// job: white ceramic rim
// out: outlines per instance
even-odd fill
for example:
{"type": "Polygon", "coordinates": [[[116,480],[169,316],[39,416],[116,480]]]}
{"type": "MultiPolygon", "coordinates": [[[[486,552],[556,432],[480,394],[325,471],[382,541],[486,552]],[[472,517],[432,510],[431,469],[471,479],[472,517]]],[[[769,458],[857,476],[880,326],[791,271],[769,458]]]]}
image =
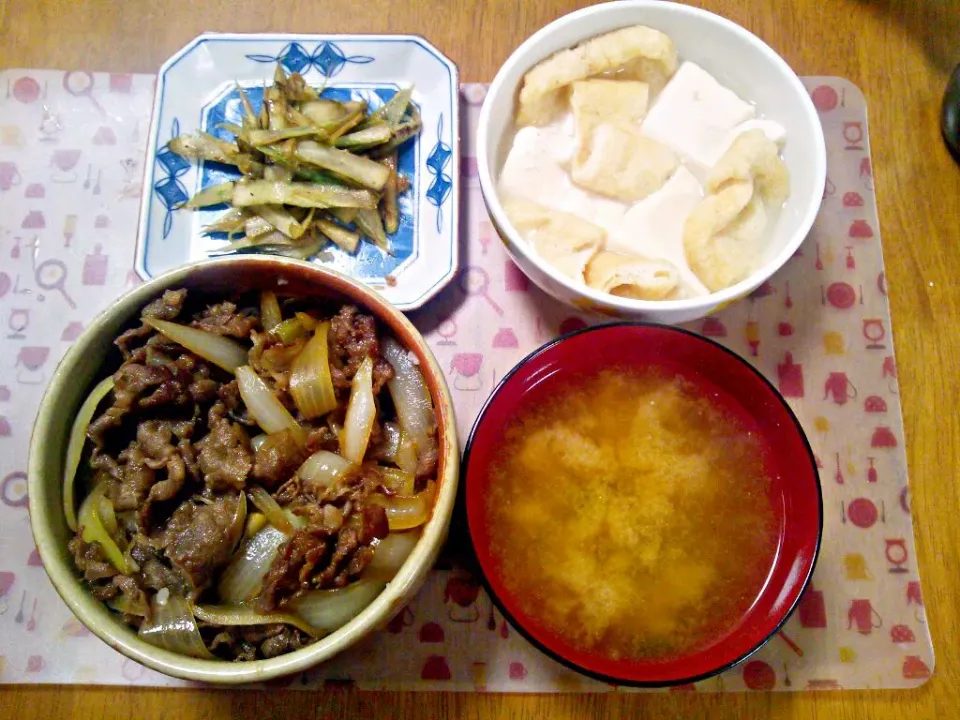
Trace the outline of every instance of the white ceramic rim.
{"type": "Polygon", "coordinates": [[[723,306],[743,297],[780,269],[795,253],[809,234],[820,208],[820,200],[813,201],[804,214],[797,230],[781,252],[740,282],[728,288],[707,295],[677,300],[650,301],[624,298],[596,290],[572,280],[534,253],[513,226],[503,208],[498,195],[493,170],[487,160],[490,151],[488,133],[492,103],[490,99],[505,91],[505,76],[522,62],[522,57],[555,31],[576,24],[584,18],[596,14],[617,13],[626,8],[646,9],[650,8],[708,20],[729,31],[757,49],[788,78],[789,84],[800,98],[805,118],[817,131],[815,154],[812,158],[814,176],[821,192],[826,182],[826,147],[818,114],[810,96],[797,75],[771,47],[743,27],[715,13],[678,3],[659,0],[617,0],[575,11],[548,24],[527,39],[509,56],[490,85],[479,116],[477,144],[478,173],[483,197],[496,226],[508,235],[511,252],[519,253],[554,281],[573,293],[587,298],[599,304],[634,312],[673,311],[700,311],[707,307],[723,306]]]}

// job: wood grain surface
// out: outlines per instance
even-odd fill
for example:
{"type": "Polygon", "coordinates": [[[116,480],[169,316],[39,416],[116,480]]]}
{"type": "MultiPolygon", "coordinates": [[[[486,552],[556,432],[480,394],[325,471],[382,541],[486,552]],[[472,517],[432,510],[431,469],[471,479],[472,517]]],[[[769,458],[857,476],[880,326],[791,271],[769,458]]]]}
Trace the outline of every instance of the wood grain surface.
{"type": "MultiPolygon", "coordinates": [[[[800,75],[841,75],[860,85],[866,96],[870,115],[871,148],[894,325],[914,514],[925,602],[938,658],[934,676],[925,686],[910,692],[844,692],[693,696],[686,694],[551,696],[329,692],[320,693],[22,687],[0,688],[2,717],[138,718],[174,715],[179,718],[412,717],[535,718],[694,717],[879,719],[960,717],[960,482],[960,279],[960,167],[951,160],[939,135],[940,104],[948,74],[960,60],[960,1],[944,0],[713,0],[696,3],[742,24],[775,48],[800,75]]],[[[196,34],[206,30],[251,32],[256,31],[417,33],[424,35],[460,65],[462,81],[489,81],[512,50],[540,26],[586,3],[569,0],[416,0],[302,0],[206,0],[0,0],[0,67],[43,68],[151,72],[196,34]]]]}

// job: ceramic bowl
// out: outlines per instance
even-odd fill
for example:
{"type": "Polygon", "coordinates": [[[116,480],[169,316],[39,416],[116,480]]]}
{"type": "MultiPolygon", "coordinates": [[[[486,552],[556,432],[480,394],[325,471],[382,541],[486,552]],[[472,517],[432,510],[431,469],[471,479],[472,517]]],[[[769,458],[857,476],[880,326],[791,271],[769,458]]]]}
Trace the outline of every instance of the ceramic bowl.
{"type": "Polygon", "coordinates": [[[169,141],[180,134],[201,130],[230,141],[234,137],[218,125],[240,121],[239,83],[256,111],[262,102],[264,83],[271,83],[277,63],[288,73],[299,72],[310,86],[323,89],[323,96],[340,101],[364,101],[375,110],[401,88],[413,86],[413,101],[421,112],[424,127],[417,138],[405,144],[398,155],[399,170],[411,181],[411,189],[399,197],[400,227],[390,239],[391,254],[385,254],[365,240],[353,254],[332,245],[312,261],[373,286],[401,311],[420,307],[453,279],[458,265],[459,199],[459,83],[457,66],[424,38],[414,35],[252,34],[206,33],[194,39],[162,64],[157,78],[152,121],[148,138],[135,265],[145,281],[174,267],[207,257],[227,244],[225,235],[205,236],[201,230],[223,213],[222,206],[194,212],[174,208],[201,189],[237,178],[236,169],[217,163],[187,161],[169,150],[169,141]]]}
{"type": "Polygon", "coordinates": [[[822,533],[822,497],[814,455],[796,417],[774,387],[746,361],[720,345],[688,331],[660,325],[621,323],[586,328],[548,343],[519,363],[500,383],[483,408],[471,432],[464,457],[464,483],[469,531],[488,592],[503,614],[531,642],[558,661],[582,673],[607,682],[648,687],[684,684],[704,679],[741,663],[774,636],[796,607],[814,569],[822,533]],[[511,418],[551,396],[559,383],[625,364],[633,369],[660,369],[694,380],[697,385],[730,398],[757,425],[770,452],[770,500],[779,531],[779,544],[766,581],[755,602],[724,635],[683,654],[654,659],[611,660],[593,653],[589,654],[555,634],[522,609],[523,605],[506,587],[490,543],[499,530],[487,516],[486,499],[489,478],[511,418]]]}
{"type": "Polygon", "coordinates": [[[553,297],[574,307],[614,317],[678,324],[703,317],[748,294],[782,267],[799,248],[813,224],[821,203],[826,177],[826,154],[823,133],[814,105],[798,77],[776,52],[754,35],[729,20],[697,8],[656,0],[622,0],[585,8],[554,21],[526,40],[504,63],[490,87],[480,114],[477,135],[477,162],[482,193],[489,215],[513,260],[530,279],[553,297]],[[589,288],[567,277],[538,257],[511,224],[498,197],[497,179],[514,131],[515,99],[524,74],[544,58],[594,36],[634,24],[648,25],[669,35],[681,59],[695,62],[744,99],[755,104],[759,115],[780,122],[786,130],[787,140],[782,155],[790,173],[791,191],[758,269],[736,285],[708,295],[681,300],[646,301],[621,298],[589,288]]]}
{"type": "Polygon", "coordinates": [[[42,401],[32,435],[28,471],[29,510],[32,529],[42,563],[59,594],[80,621],[105,642],[128,657],[158,671],[184,679],[214,683],[258,682],[306,669],[328,659],[384,625],[405,606],[424,581],[446,536],[457,490],[459,451],[451,399],[443,374],[428,346],[412,324],[376,292],[338,273],[305,262],[265,256],[245,256],[202,261],[172,270],[129,292],[94,319],[64,357],[53,376],[42,401]],[[67,443],[74,416],[93,384],[121,362],[111,342],[123,329],[135,323],[143,306],[169,288],[195,288],[206,293],[229,292],[238,287],[274,291],[289,295],[321,296],[354,303],[372,314],[419,360],[437,412],[440,454],[437,494],[433,511],[414,550],[393,581],[364,611],[342,628],[303,649],[271,659],[237,663],[194,659],[149,645],[85,589],[66,546],[71,536],[62,511],[62,478],[67,443]]]}

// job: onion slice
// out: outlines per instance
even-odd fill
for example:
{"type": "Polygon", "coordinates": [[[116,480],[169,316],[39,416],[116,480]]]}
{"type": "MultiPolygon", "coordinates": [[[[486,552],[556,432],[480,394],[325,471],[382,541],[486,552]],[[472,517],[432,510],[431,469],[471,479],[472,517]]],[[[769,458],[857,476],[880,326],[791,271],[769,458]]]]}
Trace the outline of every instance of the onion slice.
{"type": "Polygon", "coordinates": [[[189,603],[182,595],[174,594],[165,587],[152,596],[150,603],[151,613],[141,624],[138,634],[140,638],[153,645],[177,653],[200,659],[216,659],[205,646],[189,603]]]}
{"type": "Polygon", "coordinates": [[[353,468],[354,464],[337,454],[326,450],[320,450],[309,457],[301,466],[298,471],[299,477],[315,492],[329,487],[341,476],[353,468]]]}
{"type": "Polygon", "coordinates": [[[290,608],[314,627],[333,632],[360,614],[384,589],[385,583],[374,580],[361,579],[342,588],[334,590],[322,590],[308,592],[298,597],[290,603],[290,608]]]}
{"type": "Polygon", "coordinates": [[[76,532],[77,528],[77,521],[74,488],[77,471],[81,460],[86,437],[86,432],[96,410],[102,400],[114,387],[113,377],[109,376],[96,385],[81,406],[74,421],[69,438],[63,482],[63,507],[67,524],[71,531],[76,532]]]}
{"type": "Polygon", "coordinates": [[[388,582],[393,579],[413,550],[420,538],[419,529],[409,532],[391,532],[377,544],[373,558],[363,572],[363,577],[388,582]]]}
{"type": "Polygon", "coordinates": [[[336,408],[337,402],[330,370],[328,352],[328,333],[331,323],[325,322],[318,325],[313,335],[292,364],[289,385],[290,393],[303,418],[310,419],[322,416],[336,408]]]}
{"type": "Polygon", "coordinates": [[[433,499],[435,487],[433,483],[429,483],[426,489],[414,495],[407,496],[397,495],[389,497],[378,494],[371,495],[371,501],[384,507],[387,517],[390,532],[408,530],[424,524],[428,519],[433,499]]]}
{"type": "Polygon", "coordinates": [[[373,360],[368,356],[363,361],[353,377],[350,397],[340,441],[342,455],[347,459],[358,464],[363,460],[376,416],[376,408],[372,384],[373,360]]]}
{"type": "Polygon", "coordinates": [[[415,477],[413,473],[401,469],[385,467],[378,467],[378,471],[381,477],[383,486],[392,492],[402,496],[409,496],[414,494],[415,490],[415,477]]]}
{"type": "Polygon", "coordinates": [[[394,402],[401,427],[413,443],[417,454],[421,457],[431,450],[435,444],[436,419],[429,392],[419,369],[412,361],[406,351],[392,338],[386,338],[381,344],[381,352],[394,369],[396,376],[387,384],[394,402]]]}
{"type": "Polygon", "coordinates": [[[238,551],[234,553],[229,564],[222,573],[219,585],[219,593],[221,601],[231,604],[239,604],[251,600],[259,592],[265,577],[277,555],[280,547],[287,541],[289,536],[269,524],[246,541],[238,551]]]}
{"type": "Polygon", "coordinates": [[[282,532],[286,534],[292,534],[294,528],[290,520],[277,502],[266,489],[261,486],[255,485],[248,488],[248,492],[251,500],[256,507],[263,513],[269,523],[282,532]]]}
{"type": "Polygon", "coordinates": [[[88,544],[98,542],[107,560],[122,574],[128,575],[133,571],[115,539],[109,534],[102,521],[100,513],[100,501],[105,498],[106,485],[102,482],[89,494],[82,504],[79,512],[78,525],[82,530],[82,540],[88,544]]]}
{"type": "Polygon", "coordinates": [[[247,351],[238,343],[226,337],[188,326],[153,318],[146,318],[143,322],[163,335],[199,356],[215,364],[229,372],[233,372],[247,362],[247,351]]]}
{"type": "Polygon", "coordinates": [[[396,464],[400,469],[410,473],[415,473],[418,463],[417,452],[414,443],[406,433],[401,431],[401,436],[395,459],[396,464]]]}
{"type": "Polygon", "coordinates": [[[273,331],[282,321],[282,316],[280,307],[275,293],[271,291],[263,291],[261,294],[261,321],[263,328],[267,331],[273,331]]]}
{"type": "Polygon", "coordinates": [[[298,444],[303,445],[305,438],[303,429],[265,383],[250,366],[244,365],[236,369],[236,376],[240,395],[253,418],[262,429],[268,433],[273,434],[286,430],[290,430],[298,444]]]}
{"type": "Polygon", "coordinates": [[[312,626],[302,618],[294,614],[285,612],[261,613],[249,606],[195,605],[193,609],[194,615],[198,620],[215,625],[228,626],[247,626],[277,624],[291,625],[314,638],[320,638],[325,632],[312,626]]]}

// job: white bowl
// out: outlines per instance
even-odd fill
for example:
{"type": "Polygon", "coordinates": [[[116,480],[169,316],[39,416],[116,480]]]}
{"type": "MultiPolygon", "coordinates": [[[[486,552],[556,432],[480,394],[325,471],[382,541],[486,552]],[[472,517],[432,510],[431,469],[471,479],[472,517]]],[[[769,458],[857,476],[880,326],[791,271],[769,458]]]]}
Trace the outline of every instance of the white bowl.
{"type": "Polygon", "coordinates": [[[826,154],[823,133],[814,105],[802,83],[782,58],[759,38],[729,20],[698,8],[656,0],[621,0],[576,11],[547,25],[524,42],[505,62],[490,87],[479,117],[477,151],[480,183],[487,210],[511,257],[528,277],[548,294],[576,308],[611,316],[667,323],[680,323],[706,316],[747,295],[777,271],[796,252],[810,230],[820,206],[826,179],[826,154]],[[744,99],[755,104],[758,114],[783,124],[787,137],[782,156],[790,173],[791,191],[772,236],[762,265],[746,279],[726,289],[703,296],[681,300],[647,301],[622,298],[591,289],[570,279],[539,258],[510,223],[497,194],[497,180],[514,128],[515,99],[524,74],[542,59],[597,35],[635,24],[647,25],[668,34],[676,46],[680,59],[695,62],[744,99]]]}

